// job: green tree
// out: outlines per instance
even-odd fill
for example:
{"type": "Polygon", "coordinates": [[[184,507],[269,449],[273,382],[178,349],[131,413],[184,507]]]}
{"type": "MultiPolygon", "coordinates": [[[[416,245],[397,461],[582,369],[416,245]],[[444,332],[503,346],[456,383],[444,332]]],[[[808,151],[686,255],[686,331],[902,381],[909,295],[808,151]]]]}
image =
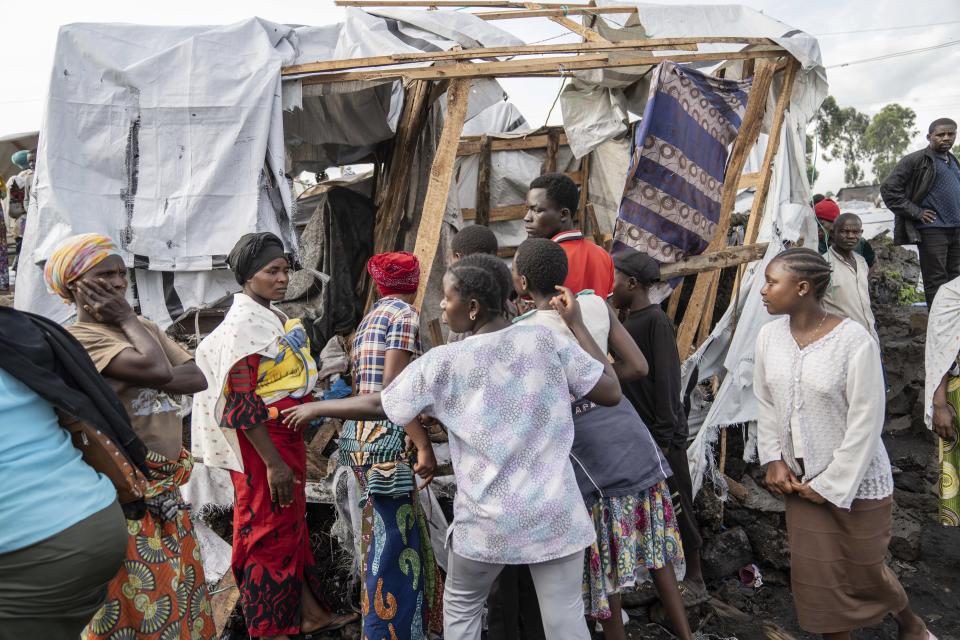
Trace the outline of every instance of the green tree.
{"type": "Polygon", "coordinates": [[[886,105],[873,117],[862,138],[863,148],[872,161],[872,169],[876,182],[881,182],[887,178],[906,150],[911,141],[919,132],[913,128],[916,122],[916,114],[912,109],[895,103],[886,105]]]}
{"type": "Polygon", "coordinates": [[[855,186],[864,183],[864,172],[860,163],[867,158],[862,139],[870,123],[870,117],[852,107],[841,108],[834,97],[827,96],[820,108],[816,129],[817,138],[823,150],[823,159],[828,160],[842,160],[844,164],[844,181],[849,186],[855,186]]]}
{"type": "Polygon", "coordinates": [[[805,137],[805,152],[807,176],[810,186],[812,187],[819,175],[819,173],[814,164],[814,137],[808,134],[805,137]]]}

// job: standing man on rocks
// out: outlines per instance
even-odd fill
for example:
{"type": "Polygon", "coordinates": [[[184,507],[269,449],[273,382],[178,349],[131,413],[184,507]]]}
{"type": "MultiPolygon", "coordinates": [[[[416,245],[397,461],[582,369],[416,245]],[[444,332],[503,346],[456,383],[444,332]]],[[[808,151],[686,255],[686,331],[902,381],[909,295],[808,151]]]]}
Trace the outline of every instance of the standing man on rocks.
{"type": "Polygon", "coordinates": [[[568,275],[563,285],[576,293],[589,289],[605,300],[613,290],[614,268],[612,259],[605,249],[586,239],[580,230],[575,228],[573,218],[579,207],[579,189],[572,179],[563,174],[552,173],[539,176],[531,182],[526,199],[527,212],[523,220],[528,237],[552,239],[564,249],[568,260],[568,275]]]}
{"type": "Polygon", "coordinates": [[[885,204],[896,216],[894,238],[896,245],[917,244],[925,294],[928,307],[932,305],[937,288],[960,275],[960,163],[950,151],[957,137],[957,122],[948,118],[940,118],[930,123],[927,138],[929,145],[925,148],[905,156],[881,186],[881,195],[885,204]]]}

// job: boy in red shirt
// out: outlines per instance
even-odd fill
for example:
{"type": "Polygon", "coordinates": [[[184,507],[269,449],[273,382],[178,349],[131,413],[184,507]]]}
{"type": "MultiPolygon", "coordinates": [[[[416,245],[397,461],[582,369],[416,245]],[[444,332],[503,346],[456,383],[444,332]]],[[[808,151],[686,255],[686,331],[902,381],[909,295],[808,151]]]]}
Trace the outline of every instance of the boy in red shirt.
{"type": "Polygon", "coordinates": [[[613,289],[614,267],[610,256],[603,248],[584,238],[583,234],[573,226],[573,218],[579,206],[579,190],[576,184],[565,174],[552,173],[540,176],[531,182],[526,199],[527,212],[524,218],[525,229],[530,237],[551,239],[561,245],[567,255],[569,271],[563,285],[576,292],[591,288],[597,296],[606,299],[613,289]]]}

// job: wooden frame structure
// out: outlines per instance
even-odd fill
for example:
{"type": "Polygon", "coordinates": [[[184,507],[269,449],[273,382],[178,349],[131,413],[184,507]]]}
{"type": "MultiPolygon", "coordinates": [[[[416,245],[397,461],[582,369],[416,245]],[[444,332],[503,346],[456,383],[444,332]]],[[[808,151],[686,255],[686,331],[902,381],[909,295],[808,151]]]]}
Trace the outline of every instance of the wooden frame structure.
{"type": "MultiPolygon", "coordinates": [[[[393,250],[398,243],[415,146],[433,101],[446,92],[446,117],[433,160],[419,222],[414,250],[424,270],[415,304],[421,304],[438,249],[442,223],[457,156],[478,154],[480,158],[476,207],[462,213],[479,224],[523,218],[523,205],[491,208],[489,195],[490,153],[501,150],[547,149],[544,171],[555,170],[557,149],[566,139],[557,128],[548,128],[521,138],[462,137],[471,79],[489,77],[561,77],[578,70],[653,66],[665,60],[682,63],[744,60],[744,77],[753,74],[753,85],[739,132],[731,151],[722,188],[720,217],[717,230],[705,253],[663,268],[664,277],[696,276],[678,333],[678,346],[682,359],[709,334],[721,269],[742,266],[761,257],[766,246],[755,243],[772,176],[774,159],[799,62],[770,39],[732,36],[634,39],[612,42],[591,27],[599,16],[617,14],[636,18],[637,7],[520,2],[501,0],[335,0],[340,7],[396,7],[434,9],[448,7],[481,9],[474,14],[485,20],[543,17],[555,21],[580,37],[582,42],[468,49],[375,56],[358,59],[324,61],[285,67],[281,72],[285,78],[299,78],[304,85],[350,82],[403,81],[405,98],[385,179],[378,182],[375,252],[393,250]],[[757,142],[767,105],[769,92],[776,74],[782,77],[763,163],[758,173],[742,174],[748,154],[757,142]],[[727,234],[738,190],[747,186],[757,189],[742,247],[727,248],[727,234]],[[741,47],[731,51],[699,51],[702,44],[727,44],[741,47]],[[582,24],[570,16],[582,16],[582,24]],[[669,57],[657,52],[670,51],[669,57]]],[[[581,228],[590,229],[592,209],[588,195],[589,154],[572,178],[581,185],[581,228]]],[[[682,285],[670,300],[670,312],[677,313],[682,285]]]]}

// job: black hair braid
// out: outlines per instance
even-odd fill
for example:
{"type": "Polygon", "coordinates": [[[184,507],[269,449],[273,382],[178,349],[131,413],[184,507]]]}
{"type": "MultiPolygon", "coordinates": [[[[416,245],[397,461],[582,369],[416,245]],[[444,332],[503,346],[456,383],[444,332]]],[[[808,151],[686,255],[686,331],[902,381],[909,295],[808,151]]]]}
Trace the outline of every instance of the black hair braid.
{"type": "Polygon", "coordinates": [[[559,244],[551,240],[543,238],[529,238],[519,246],[514,257],[517,273],[526,278],[528,288],[532,291],[542,294],[551,294],[555,292],[555,287],[564,283],[568,273],[568,262],[565,251],[559,244]]]}
{"type": "Polygon", "coordinates": [[[475,299],[486,309],[492,313],[497,314],[502,313],[504,300],[503,289],[500,279],[492,269],[487,265],[478,264],[474,258],[479,258],[481,254],[474,256],[469,256],[449,267],[448,271],[455,279],[454,288],[463,299],[475,299]]]}
{"type": "Polygon", "coordinates": [[[787,269],[796,275],[799,280],[809,282],[815,298],[820,301],[824,296],[831,281],[832,269],[827,261],[815,250],[803,247],[793,247],[780,253],[772,260],[782,262],[787,269]]]}

